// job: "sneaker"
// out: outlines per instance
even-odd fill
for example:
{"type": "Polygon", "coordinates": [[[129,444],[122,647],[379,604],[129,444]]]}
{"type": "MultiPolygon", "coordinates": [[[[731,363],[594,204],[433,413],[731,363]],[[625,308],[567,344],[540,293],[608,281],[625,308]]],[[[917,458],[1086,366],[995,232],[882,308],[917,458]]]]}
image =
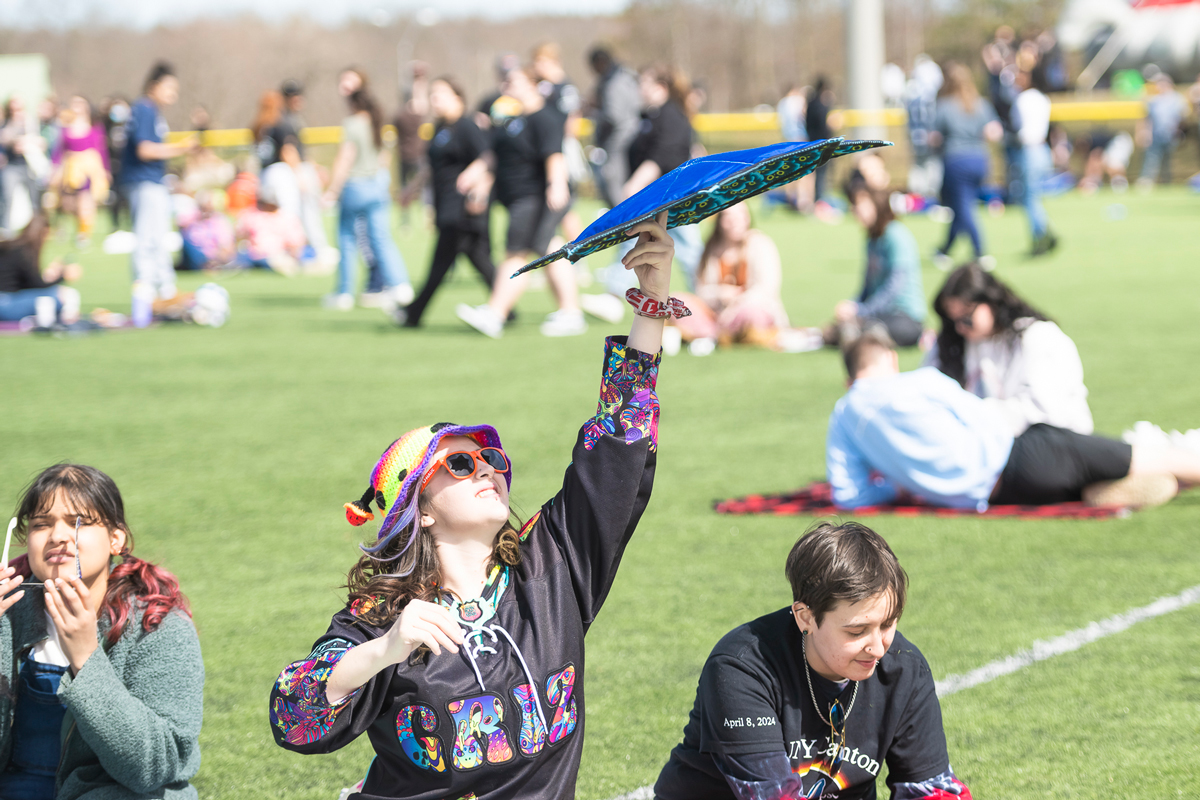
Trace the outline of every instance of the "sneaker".
{"type": "Polygon", "coordinates": [[[989,254],[987,255],[982,255],[977,258],[977,262],[981,268],[986,272],[991,272],[995,270],[997,262],[995,256],[989,254]]]}
{"type": "Polygon", "coordinates": [[[404,327],[408,327],[408,314],[406,306],[395,306],[389,313],[389,315],[397,326],[404,327]]]}
{"type": "Polygon", "coordinates": [[[564,337],[581,335],[587,331],[587,326],[582,311],[568,311],[560,309],[548,315],[540,327],[541,334],[548,337],[564,337]]]}
{"type": "Polygon", "coordinates": [[[392,303],[401,306],[407,306],[412,303],[415,297],[415,293],[410,283],[403,283],[392,287],[385,291],[392,303]]]}
{"type": "Polygon", "coordinates": [[[947,254],[940,251],[936,251],[931,258],[933,265],[939,270],[943,272],[949,272],[953,267],[953,259],[947,254]]]}
{"type": "Polygon", "coordinates": [[[479,332],[494,339],[500,339],[503,334],[503,322],[488,305],[473,306],[463,303],[456,306],[456,316],[479,332]]]}
{"type": "Polygon", "coordinates": [[[613,295],[605,293],[606,294],[580,294],[579,301],[583,311],[605,322],[613,324],[620,322],[624,316],[625,303],[613,295]]]}
{"type": "Polygon", "coordinates": [[[322,307],[329,310],[346,311],[351,311],[354,307],[354,296],[348,293],[336,294],[325,295],[322,300],[322,307]]]}
{"type": "Polygon", "coordinates": [[[700,338],[692,341],[688,346],[688,350],[691,355],[698,357],[704,357],[712,354],[716,348],[717,344],[715,339],[709,338],[700,338]]]}
{"type": "Polygon", "coordinates": [[[1166,503],[1178,493],[1179,487],[1178,482],[1172,474],[1132,474],[1121,479],[1090,484],[1083,489],[1082,498],[1086,505],[1102,507],[1118,507],[1138,509],[1157,506],[1166,503]]]}

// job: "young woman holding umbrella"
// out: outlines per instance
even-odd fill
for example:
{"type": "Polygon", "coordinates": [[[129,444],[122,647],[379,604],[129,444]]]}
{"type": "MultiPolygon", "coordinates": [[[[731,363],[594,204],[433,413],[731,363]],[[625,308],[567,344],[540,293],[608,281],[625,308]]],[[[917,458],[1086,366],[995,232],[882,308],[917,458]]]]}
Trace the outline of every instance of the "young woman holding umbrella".
{"type": "Polygon", "coordinates": [[[658,406],[655,390],[661,338],[673,247],[664,216],[632,228],[640,242],[624,259],[646,297],[627,340],[608,339],[599,407],[578,435],[561,491],[524,525],[514,522],[508,502],[512,468],[494,427],[443,423],[412,430],[389,446],[371,474],[370,487],[346,512],[351,522],[361,524],[373,517],[372,502],[383,515],[378,541],[366,548],[348,576],[349,599],[307,657],[285,668],[271,696],[272,730],[279,745],[303,753],[330,752],[367,732],[376,753],[357,798],[461,798],[487,795],[555,798],[572,796],[582,750],[585,676],[583,638],[609,591],[622,555],[650,496],[655,465],[658,406]]]}

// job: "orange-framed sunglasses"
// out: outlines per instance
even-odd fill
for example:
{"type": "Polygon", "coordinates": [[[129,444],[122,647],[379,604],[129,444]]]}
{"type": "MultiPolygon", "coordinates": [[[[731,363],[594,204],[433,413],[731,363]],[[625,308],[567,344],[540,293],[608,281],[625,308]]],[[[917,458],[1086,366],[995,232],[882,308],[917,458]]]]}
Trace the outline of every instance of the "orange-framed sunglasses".
{"type": "Polygon", "coordinates": [[[436,460],[426,473],[419,487],[423,492],[428,483],[439,468],[444,466],[449,474],[456,479],[464,480],[474,475],[478,464],[483,464],[497,473],[508,473],[510,469],[510,462],[502,449],[493,447],[486,447],[479,450],[457,451],[447,453],[436,460]]]}

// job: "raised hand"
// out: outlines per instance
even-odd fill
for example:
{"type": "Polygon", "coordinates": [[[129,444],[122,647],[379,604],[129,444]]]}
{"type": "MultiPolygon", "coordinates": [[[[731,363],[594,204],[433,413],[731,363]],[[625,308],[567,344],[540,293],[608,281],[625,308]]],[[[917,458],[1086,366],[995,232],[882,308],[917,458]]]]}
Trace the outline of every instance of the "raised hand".
{"type": "Polygon", "coordinates": [[[626,269],[632,269],[638,278],[641,289],[647,296],[660,301],[668,299],[671,269],[674,253],[674,242],[667,231],[668,214],[664,210],[656,220],[641,223],[628,229],[629,234],[638,234],[638,244],[623,257],[622,262],[626,269]]]}
{"type": "Polygon", "coordinates": [[[79,671],[98,646],[98,624],[96,612],[92,608],[90,592],[82,580],[75,576],[45,581],[45,606],[58,632],[62,648],[69,661],[73,674],[79,671]]]}

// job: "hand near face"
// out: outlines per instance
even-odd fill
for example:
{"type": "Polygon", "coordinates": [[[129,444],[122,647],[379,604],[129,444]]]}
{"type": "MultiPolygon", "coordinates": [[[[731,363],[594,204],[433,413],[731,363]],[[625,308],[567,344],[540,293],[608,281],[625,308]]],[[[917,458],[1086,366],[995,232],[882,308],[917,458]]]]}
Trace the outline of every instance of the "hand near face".
{"type": "Polygon", "coordinates": [[[441,655],[443,647],[455,654],[464,640],[462,630],[451,611],[437,604],[414,599],[408,603],[397,620],[385,635],[387,659],[392,663],[401,663],[419,646],[427,646],[435,655],[441,655]]]}
{"type": "Polygon", "coordinates": [[[13,605],[21,599],[25,593],[20,587],[25,577],[16,574],[15,568],[9,566],[0,571],[0,618],[13,605]]]}
{"type": "Polygon", "coordinates": [[[62,647],[70,663],[72,674],[76,674],[98,646],[98,622],[96,613],[91,606],[91,594],[86,585],[76,576],[45,581],[45,606],[57,630],[62,647]]]}

